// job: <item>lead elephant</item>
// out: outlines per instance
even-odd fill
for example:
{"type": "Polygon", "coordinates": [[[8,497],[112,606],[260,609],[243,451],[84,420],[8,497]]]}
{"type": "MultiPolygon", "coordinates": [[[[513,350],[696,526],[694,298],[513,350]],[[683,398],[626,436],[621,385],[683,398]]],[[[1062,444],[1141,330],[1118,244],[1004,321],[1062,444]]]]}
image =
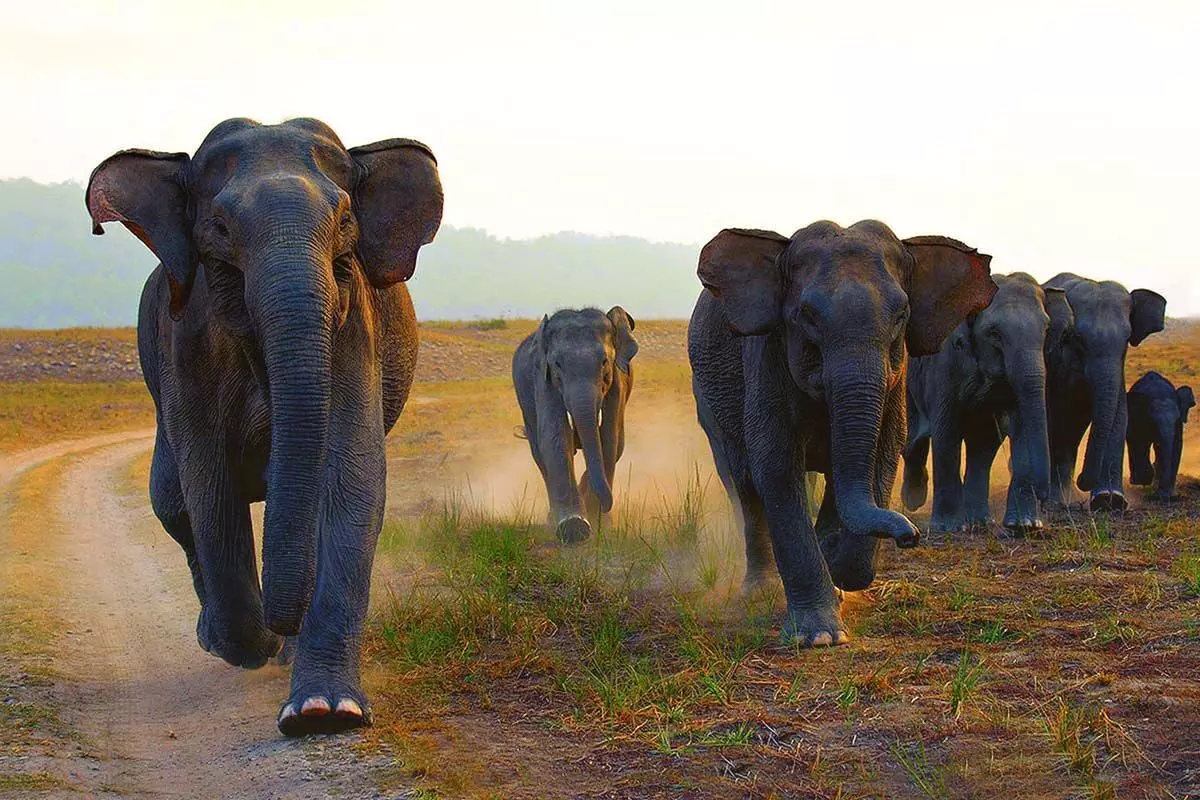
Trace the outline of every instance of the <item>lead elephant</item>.
{"type": "Polygon", "coordinates": [[[281,649],[282,636],[298,635],[290,696],[279,711],[278,726],[287,735],[339,730],[370,724],[370,708],[360,682],[360,648],[375,546],[383,519],[386,469],[384,439],[406,402],[416,362],[417,327],[411,299],[404,283],[414,271],[419,247],[432,240],[440,224],[443,201],[435,158],[425,144],[396,138],[347,150],[332,129],[315,119],[297,119],[275,126],[233,118],[214,127],[194,154],[125,150],[105,160],[93,172],[85,196],[97,234],[102,223],[120,221],[162,260],[145,285],[139,310],[138,345],[145,381],[155,403],[158,427],[150,475],[150,497],[156,516],[185,552],[200,603],[197,634],[201,647],[235,666],[258,668],[281,649]],[[256,565],[249,504],[266,502],[261,589],[256,565]]]}
{"type": "Polygon", "coordinates": [[[1127,394],[1128,412],[1127,440],[1131,484],[1156,487],[1150,497],[1161,502],[1178,498],[1174,490],[1180,464],[1183,446],[1183,426],[1187,421],[1189,411],[1196,403],[1191,386],[1174,387],[1172,383],[1158,372],[1149,371],[1136,381],[1127,394]],[[1154,452],[1154,462],[1149,461],[1151,448],[1154,452]]]}
{"type": "Polygon", "coordinates": [[[1136,346],[1151,334],[1163,330],[1166,301],[1161,295],[1146,289],[1126,290],[1121,284],[1111,281],[1100,282],[1063,272],[1043,284],[1043,288],[1065,289],[1068,305],[1051,312],[1052,326],[1062,332],[1047,349],[1048,401],[1048,427],[1051,461],[1050,501],[1063,507],[1072,498],[1072,477],[1082,436],[1090,424],[1083,465],[1075,482],[1079,489],[1090,494],[1091,510],[1124,510],[1127,506],[1123,483],[1123,467],[1127,420],[1127,403],[1124,367],[1128,345],[1136,346]]]}
{"type": "Polygon", "coordinates": [[[625,446],[625,410],[633,385],[632,360],[638,350],[634,318],[618,305],[603,313],[597,309],[561,310],[544,318],[540,326],[519,345],[512,360],[512,377],[523,419],[523,434],[545,482],[549,498],[550,522],[561,542],[574,543],[586,539],[601,514],[610,511],[615,470],[625,446]],[[574,473],[574,456],[582,448],[587,469],[577,486],[574,473]]]}
{"type": "Polygon", "coordinates": [[[930,355],[966,316],[987,306],[997,288],[989,276],[990,258],[953,239],[931,235],[901,241],[880,221],[862,221],[848,228],[822,220],[785,237],[765,230],[724,229],[701,250],[698,272],[703,287],[689,324],[688,346],[698,418],[709,439],[718,473],[739,512],[746,540],[748,586],[762,580],[774,556],[789,604],[782,638],[808,646],[837,644],[847,640],[835,586],[861,590],[873,580],[878,540],[887,537],[906,547],[917,544],[918,530],[906,517],[888,508],[905,429],[905,354],[930,355]],[[834,528],[820,543],[808,512],[804,470],[829,475],[822,515],[834,528]]]}
{"type": "Polygon", "coordinates": [[[907,390],[909,424],[902,494],[906,508],[913,511],[925,504],[928,488],[927,458],[933,445],[933,505],[930,530],[955,531],[989,523],[990,468],[1004,437],[1011,435],[1011,471],[1004,525],[1011,530],[1022,532],[1043,528],[1038,505],[1049,493],[1049,458],[1046,415],[1046,373],[1044,351],[1050,326],[1047,306],[1066,302],[1064,290],[1041,287],[1029,274],[994,275],[999,290],[987,308],[958,326],[934,356],[910,357],[907,390]],[[965,487],[960,466],[964,441],[967,455],[965,487]]]}

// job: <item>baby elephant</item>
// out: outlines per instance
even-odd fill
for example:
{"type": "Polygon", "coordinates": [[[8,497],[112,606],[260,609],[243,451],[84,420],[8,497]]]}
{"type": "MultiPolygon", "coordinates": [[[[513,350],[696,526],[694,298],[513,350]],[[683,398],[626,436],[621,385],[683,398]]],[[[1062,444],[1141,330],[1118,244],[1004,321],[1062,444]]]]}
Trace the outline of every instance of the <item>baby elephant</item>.
{"type": "Polygon", "coordinates": [[[1157,372],[1151,370],[1141,377],[1128,392],[1128,426],[1126,435],[1132,484],[1149,486],[1157,482],[1157,488],[1151,495],[1152,499],[1166,501],[1177,498],[1174,489],[1183,449],[1183,426],[1187,421],[1188,411],[1196,404],[1191,386],[1182,386],[1177,391],[1170,381],[1157,372]],[[1152,444],[1155,452],[1155,461],[1152,467],[1149,456],[1152,444]]]}
{"type": "Polygon", "coordinates": [[[927,456],[932,442],[934,476],[931,530],[952,531],[989,523],[990,469],[1004,437],[1011,437],[1011,475],[1004,524],[1010,530],[1024,532],[1043,528],[1037,501],[1046,499],[1049,488],[1049,454],[1047,432],[1045,345],[1060,333],[1050,323],[1053,303],[1067,304],[1062,289],[1042,288],[1029,274],[993,275],[998,290],[988,307],[959,325],[934,355],[910,357],[907,388],[908,428],[902,496],[907,509],[915,510],[925,503],[928,489],[927,456]],[[967,458],[965,484],[961,472],[961,455],[965,441],[967,458]]]}
{"type": "Polygon", "coordinates": [[[518,346],[511,363],[513,380],[524,423],[524,434],[547,488],[550,508],[549,519],[562,543],[580,542],[590,535],[589,519],[597,523],[600,514],[612,508],[612,488],[616,465],[624,449],[624,412],[633,384],[631,361],[639,349],[632,335],[636,321],[622,308],[616,305],[605,314],[597,309],[562,310],[544,319],[537,329],[518,346]],[[574,471],[574,454],[579,448],[584,452],[586,469],[577,486],[574,471]]]}

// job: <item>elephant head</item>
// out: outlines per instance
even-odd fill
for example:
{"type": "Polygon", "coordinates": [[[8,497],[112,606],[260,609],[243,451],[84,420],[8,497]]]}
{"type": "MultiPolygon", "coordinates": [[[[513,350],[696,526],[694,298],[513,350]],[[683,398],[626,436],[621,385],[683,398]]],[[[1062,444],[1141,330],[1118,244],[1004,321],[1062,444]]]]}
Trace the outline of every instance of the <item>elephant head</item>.
{"type": "Polygon", "coordinates": [[[128,149],[106,159],[93,171],[85,196],[96,234],[105,222],[120,221],[160,258],[168,283],[170,316],[194,328],[209,318],[242,341],[270,400],[271,436],[263,543],[263,593],[266,624],[280,634],[297,634],[315,587],[318,516],[326,458],[334,339],[350,312],[350,304],[368,297],[363,278],[379,290],[411,277],[419,248],[433,239],[440,223],[443,202],[436,162],[428,147],[408,139],[392,139],[348,150],[329,127],[313,119],[296,119],[274,126],[243,119],[230,119],[214,127],[194,155],[128,149]],[[199,281],[205,282],[204,303],[189,302],[199,281]]]}
{"type": "Polygon", "coordinates": [[[1051,317],[1046,309],[1058,303],[1066,304],[1065,293],[1062,289],[1042,288],[1033,277],[1025,273],[993,276],[999,289],[990,304],[959,329],[964,332],[953,340],[956,347],[967,347],[987,380],[1006,383],[1011,389],[1021,424],[1014,433],[1013,450],[1022,455],[1014,463],[1028,465],[1028,474],[1014,475],[1014,479],[1030,488],[1039,500],[1045,501],[1050,491],[1050,459],[1047,429],[1045,347],[1048,335],[1061,335],[1051,329],[1051,317]]]}
{"type": "MultiPolygon", "coordinates": [[[[1076,480],[1078,489],[1089,492],[1097,488],[1104,475],[1115,467],[1118,472],[1125,440],[1126,404],[1124,365],[1128,345],[1137,346],[1148,336],[1164,329],[1166,300],[1158,293],[1145,289],[1128,290],[1114,281],[1097,282],[1063,272],[1045,283],[1043,287],[1064,289],[1069,311],[1060,304],[1051,308],[1052,330],[1059,331],[1056,341],[1047,341],[1047,356],[1054,370],[1064,374],[1081,377],[1090,394],[1092,407],[1091,422],[1082,468],[1076,480]]],[[[1119,491],[1119,486],[1106,488],[1119,491]]]]}
{"type": "Polygon", "coordinates": [[[632,335],[636,322],[621,306],[614,306],[605,314],[597,309],[563,310],[544,318],[539,329],[547,380],[560,397],[572,421],[579,445],[584,453],[589,485],[599,502],[601,512],[609,512],[612,505],[612,492],[605,469],[600,432],[600,415],[604,400],[618,378],[618,372],[628,375],[638,346],[632,335]]]}
{"type": "MultiPolygon", "coordinates": [[[[728,229],[721,232],[702,250],[698,271],[701,282],[721,302],[735,334],[749,336],[778,333],[783,341],[790,377],[797,388],[829,408],[833,491],[843,525],[852,533],[911,540],[915,529],[901,514],[878,507],[875,497],[876,470],[886,401],[903,387],[906,352],[921,356],[936,352],[947,335],[969,315],[986,307],[998,289],[989,274],[990,257],[955,240],[939,236],[922,236],[900,241],[884,223],[865,220],[847,228],[823,220],[798,231],[789,238],[767,231],[728,229]]],[[[903,440],[903,401],[899,405],[899,439],[903,440]]]]}

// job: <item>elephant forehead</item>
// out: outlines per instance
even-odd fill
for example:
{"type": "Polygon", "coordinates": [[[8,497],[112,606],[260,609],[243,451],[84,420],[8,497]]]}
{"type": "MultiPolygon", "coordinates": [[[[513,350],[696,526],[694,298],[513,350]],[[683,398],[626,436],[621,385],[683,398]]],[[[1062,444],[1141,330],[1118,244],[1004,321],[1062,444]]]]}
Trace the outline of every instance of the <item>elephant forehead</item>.
{"type": "Polygon", "coordinates": [[[233,126],[218,137],[211,134],[192,159],[191,182],[196,191],[214,193],[236,176],[279,173],[324,175],[345,191],[351,189],[354,167],[353,160],[335,136],[327,135],[322,129],[286,123],[281,125],[233,126]]]}

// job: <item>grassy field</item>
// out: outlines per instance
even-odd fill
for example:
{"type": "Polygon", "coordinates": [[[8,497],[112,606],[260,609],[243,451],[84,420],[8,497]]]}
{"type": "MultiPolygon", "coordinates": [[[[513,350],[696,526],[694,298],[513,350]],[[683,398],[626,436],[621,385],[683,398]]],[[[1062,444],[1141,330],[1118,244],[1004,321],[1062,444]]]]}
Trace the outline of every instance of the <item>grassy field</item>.
{"type": "MultiPolygon", "coordinates": [[[[1132,797],[1200,797],[1200,593],[1200,485],[1184,477],[1182,503],[1152,507],[1132,488],[1133,509],[1121,517],[1059,516],[1041,539],[1010,540],[993,530],[931,539],[908,553],[884,545],[880,579],[871,590],[846,597],[852,643],[832,650],[802,651],[777,643],[782,601],[778,585],[750,598],[741,596],[742,549],[694,414],[681,322],[641,322],[627,454],[620,464],[612,524],[582,548],[562,549],[544,528],[544,492],[525,443],[512,435],[520,420],[507,375],[509,353],[534,322],[425,325],[419,377],[408,408],[389,440],[389,518],[381,541],[365,666],[378,724],[354,747],[397,754],[396,788],[417,785],[425,797],[1132,797]]],[[[152,425],[152,409],[138,383],[0,382],[0,448],[15,449],[101,430],[152,425]]],[[[1188,383],[1200,351],[1200,325],[1176,323],[1129,354],[1128,382],[1153,366],[1178,383],[1188,383]]],[[[1200,426],[1191,426],[1183,472],[1196,475],[1200,426]]],[[[135,463],[131,481],[144,483],[145,459],[135,463]]]]}

